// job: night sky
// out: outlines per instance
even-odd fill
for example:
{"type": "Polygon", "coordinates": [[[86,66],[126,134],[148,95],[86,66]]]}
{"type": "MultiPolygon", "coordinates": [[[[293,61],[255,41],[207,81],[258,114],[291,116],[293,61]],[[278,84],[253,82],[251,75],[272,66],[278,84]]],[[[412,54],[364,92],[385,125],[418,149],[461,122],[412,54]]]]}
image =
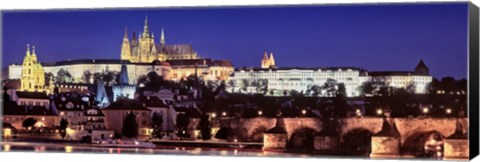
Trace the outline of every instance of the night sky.
{"type": "Polygon", "coordinates": [[[199,55],[207,58],[231,60],[236,67],[251,66],[259,67],[264,50],[274,51],[277,67],[299,67],[352,66],[361,67],[371,71],[382,70],[413,70],[420,59],[424,60],[434,77],[452,76],[458,78],[467,78],[467,3],[444,3],[440,4],[350,5],[270,7],[212,8],[184,8],[81,10],[33,11],[3,12],[3,67],[14,62],[21,63],[25,54],[26,44],[35,44],[39,61],[56,61],[69,59],[102,58],[119,59],[124,27],[128,28],[130,38],[134,29],[138,34],[143,28],[145,14],[149,17],[150,31],[155,33],[155,42],[159,43],[161,27],[165,28],[167,44],[192,44],[199,55]]]}

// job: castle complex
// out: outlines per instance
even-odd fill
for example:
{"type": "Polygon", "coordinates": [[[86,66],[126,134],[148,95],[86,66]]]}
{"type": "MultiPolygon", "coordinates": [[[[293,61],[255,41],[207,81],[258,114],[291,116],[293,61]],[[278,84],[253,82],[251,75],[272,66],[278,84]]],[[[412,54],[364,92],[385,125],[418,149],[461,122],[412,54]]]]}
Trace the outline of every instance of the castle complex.
{"type": "Polygon", "coordinates": [[[69,60],[45,63],[38,63],[34,50],[32,55],[28,49],[23,65],[13,64],[9,65],[8,74],[9,79],[22,79],[22,86],[21,90],[26,90],[35,91],[33,90],[43,91],[45,82],[45,73],[52,73],[55,77],[60,70],[66,71],[73,77],[71,82],[78,83],[92,83],[93,81],[87,82],[81,78],[87,73],[91,74],[109,72],[120,72],[123,64],[128,71],[128,84],[136,84],[138,78],[145,75],[150,72],[154,71],[165,79],[168,80],[178,81],[192,75],[196,75],[203,80],[208,81],[217,81],[226,80],[234,70],[233,64],[227,60],[214,60],[207,58],[200,58],[190,44],[182,44],[166,45],[163,28],[159,45],[154,42],[154,34],[149,32],[148,19],[145,19],[143,31],[138,37],[134,32],[133,37],[129,40],[126,29],[121,48],[120,59],[89,59],[69,60]]]}
{"type": "MultiPolygon", "coordinates": [[[[196,75],[201,79],[207,81],[227,81],[227,91],[234,93],[262,93],[266,95],[277,96],[289,95],[294,91],[302,93],[312,93],[315,87],[320,87],[330,83],[343,83],[347,96],[352,97],[359,96],[362,84],[366,82],[382,82],[389,86],[399,88],[413,88],[414,93],[421,94],[426,93],[426,89],[432,79],[427,66],[421,60],[413,71],[374,71],[370,72],[364,69],[355,67],[277,67],[274,59],[273,52],[268,53],[264,51],[260,68],[242,68],[235,70],[231,62],[224,60],[213,60],[199,57],[190,45],[166,45],[164,33],[162,28],[159,44],[155,43],[154,34],[150,32],[147,17],[142,32],[137,38],[135,31],[130,39],[126,29],[121,47],[120,59],[100,59],[70,60],[51,63],[39,63],[34,48],[27,47],[27,53],[21,66],[13,64],[9,66],[9,79],[21,79],[21,91],[48,91],[50,87],[45,87],[45,73],[56,75],[60,70],[67,71],[72,77],[72,83],[93,83],[82,78],[87,73],[93,74],[97,73],[112,72],[122,73],[122,85],[117,86],[135,85],[140,77],[144,76],[150,72],[155,72],[167,80],[178,81],[192,75],[196,75]]],[[[329,96],[328,92],[320,91],[318,96],[329,96]]],[[[129,90],[130,98],[132,96],[129,90]]]]}
{"type": "Polygon", "coordinates": [[[166,45],[165,42],[164,30],[162,28],[161,34],[160,43],[156,45],[154,38],[154,34],[149,32],[148,19],[146,18],[142,34],[137,37],[136,32],[133,33],[131,40],[129,40],[127,30],[126,28],[121,48],[121,60],[128,60],[135,63],[140,62],[140,63],[151,62],[155,60],[163,61],[172,60],[178,60],[199,59],[196,52],[193,50],[191,45],[187,45],[183,44],[179,45],[166,45]]]}

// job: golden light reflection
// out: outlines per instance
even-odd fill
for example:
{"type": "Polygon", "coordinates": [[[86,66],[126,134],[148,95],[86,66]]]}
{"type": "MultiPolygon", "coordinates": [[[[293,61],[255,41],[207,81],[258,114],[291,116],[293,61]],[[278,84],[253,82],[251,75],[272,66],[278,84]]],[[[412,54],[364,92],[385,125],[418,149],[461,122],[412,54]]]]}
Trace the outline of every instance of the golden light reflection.
{"type": "Polygon", "coordinates": [[[115,151],[111,148],[108,149],[109,154],[113,154],[113,151],[115,151]]]}
{"type": "Polygon", "coordinates": [[[4,134],[5,138],[7,138],[11,137],[12,133],[12,130],[9,128],[5,128],[4,130],[4,134]]]}
{"type": "Polygon", "coordinates": [[[224,156],[228,155],[228,151],[224,150],[221,150],[223,151],[220,151],[220,155],[224,156]]]}
{"type": "Polygon", "coordinates": [[[11,150],[11,146],[9,145],[4,145],[3,149],[4,147],[3,151],[8,152],[11,150]]]}
{"type": "Polygon", "coordinates": [[[65,146],[65,152],[67,153],[71,153],[73,149],[73,147],[71,146],[65,146]]]}

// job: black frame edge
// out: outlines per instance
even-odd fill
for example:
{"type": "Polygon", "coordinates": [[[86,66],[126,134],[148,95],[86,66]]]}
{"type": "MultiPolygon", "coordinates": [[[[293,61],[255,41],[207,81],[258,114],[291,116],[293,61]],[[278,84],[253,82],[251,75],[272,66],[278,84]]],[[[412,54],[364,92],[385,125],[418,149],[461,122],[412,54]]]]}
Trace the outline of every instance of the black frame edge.
{"type": "Polygon", "coordinates": [[[471,2],[469,2],[468,9],[468,26],[469,32],[468,36],[469,66],[469,74],[468,83],[469,89],[469,105],[468,109],[469,113],[469,143],[470,141],[469,154],[470,160],[479,155],[479,137],[480,139],[479,130],[479,95],[479,60],[480,62],[479,55],[479,10],[477,6],[471,2]]]}

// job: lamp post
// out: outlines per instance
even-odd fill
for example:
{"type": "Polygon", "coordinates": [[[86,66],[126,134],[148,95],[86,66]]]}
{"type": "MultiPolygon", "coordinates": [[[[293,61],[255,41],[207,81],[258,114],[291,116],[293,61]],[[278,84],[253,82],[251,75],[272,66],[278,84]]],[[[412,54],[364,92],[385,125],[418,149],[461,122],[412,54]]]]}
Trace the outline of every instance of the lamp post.
{"type": "Polygon", "coordinates": [[[423,109],[422,107],[422,113],[425,115],[427,115],[429,112],[430,111],[428,107],[424,107],[423,109]]]}
{"type": "Polygon", "coordinates": [[[212,118],[216,118],[216,113],[212,113],[211,116],[212,118]]]}
{"type": "Polygon", "coordinates": [[[451,108],[447,108],[446,110],[446,114],[449,115],[453,112],[452,111],[451,108]]]}
{"type": "Polygon", "coordinates": [[[376,111],[376,114],[380,116],[383,115],[383,110],[380,108],[379,107],[376,111]]]}

